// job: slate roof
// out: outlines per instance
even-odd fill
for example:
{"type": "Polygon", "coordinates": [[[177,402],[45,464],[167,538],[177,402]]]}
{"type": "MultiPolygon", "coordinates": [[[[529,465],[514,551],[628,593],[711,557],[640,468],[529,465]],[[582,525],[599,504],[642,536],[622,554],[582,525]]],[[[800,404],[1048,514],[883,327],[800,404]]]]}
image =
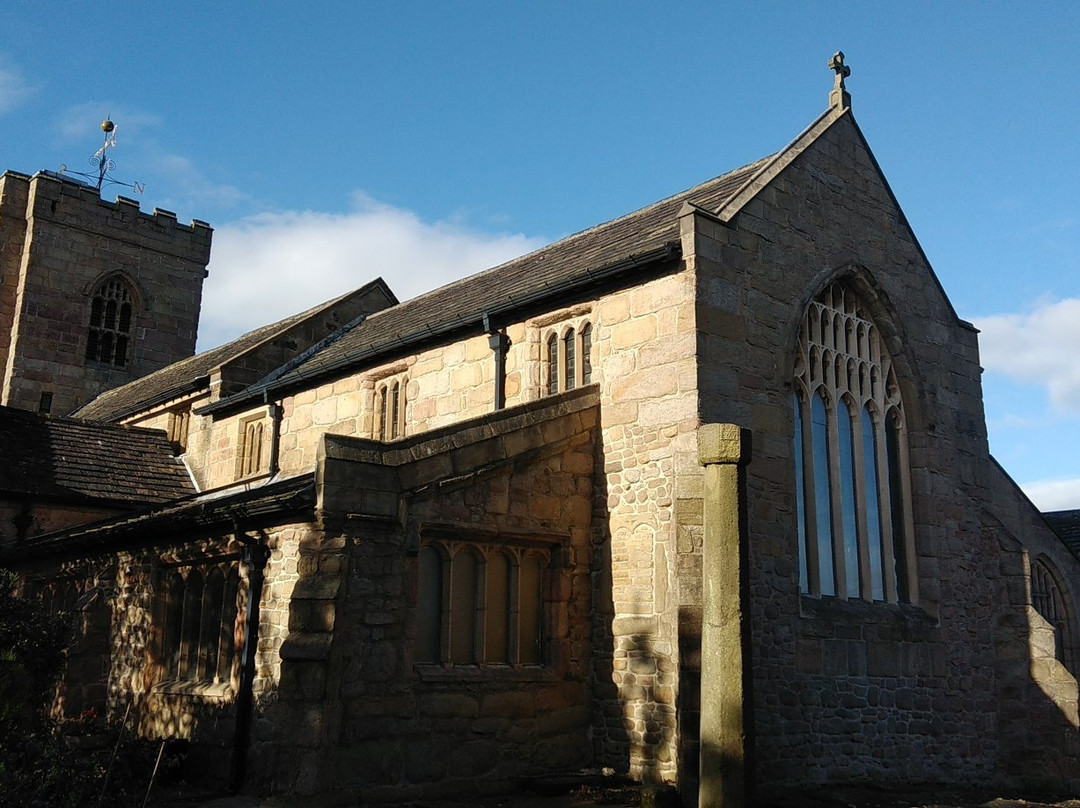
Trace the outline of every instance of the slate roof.
{"type": "Polygon", "coordinates": [[[717,210],[768,162],[770,156],[632,213],[568,237],[536,251],[371,315],[363,325],[266,386],[254,385],[247,390],[205,409],[209,412],[257,396],[264,387],[284,388],[370,360],[425,336],[434,335],[454,326],[479,326],[485,312],[514,305],[594,276],[599,269],[655,252],[679,240],[678,212],[685,201],[709,210],[717,210]]]}
{"type": "Polygon", "coordinates": [[[234,490],[209,492],[154,507],[148,510],[38,536],[14,546],[0,548],[0,564],[39,559],[49,554],[70,554],[124,545],[129,547],[196,538],[212,531],[233,531],[238,517],[249,530],[272,523],[283,514],[297,514],[309,519],[315,500],[314,473],[309,473],[251,488],[244,486],[234,490]]]}
{"type": "MultiPolygon", "coordinates": [[[[364,322],[309,357],[201,411],[213,411],[259,397],[263,389],[292,387],[372,360],[425,337],[442,333],[456,326],[479,326],[484,312],[507,307],[594,277],[598,271],[616,264],[654,256],[662,248],[676,246],[679,238],[678,212],[685,201],[714,212],[722,207],[776,155],[772,155],[624,216],[566,238],[521,257],[369,315],[364,322]]],[[[177,363],[117,389],[104,393],[75,413],[78,417],[99,420],[116,419],[188,392],[208,388],[208,373],[336,300],[319,307],[245,334],[236,340],[177,363]]]]}
{"type": "Polygon", "coordinates": [[[263,326],[247,333],[230,342],[175,363],[123,386],[104,392],[75,413],[76,417],[94,420],[109,420],[123,417],[131,412],[195,391],[209,388],[209,374],[312,316],[330,309],[344,299],[383,284],[382,280],[376,280],[350,292],[274,323],[263,326]]]}
{"type": "Polygon", "coordinates": [[[162,503],[195,493],[195,488],[185,466],[174,454],[173,448],[163,431],[87,422],[69,418],[46,416],[0,406],[0,496],[29,496],[39,500],[60,500],[68,502],[125,504],[133,507],[162,503]]]}
{"type": "Polygon", "coordinates": [[[1067,510],[1043,513],[1043,517],[1048,524],[1055,532],[1066,546],[1071,550],[1073,554],[1080,558],[1080,510],[1067,510]]]}

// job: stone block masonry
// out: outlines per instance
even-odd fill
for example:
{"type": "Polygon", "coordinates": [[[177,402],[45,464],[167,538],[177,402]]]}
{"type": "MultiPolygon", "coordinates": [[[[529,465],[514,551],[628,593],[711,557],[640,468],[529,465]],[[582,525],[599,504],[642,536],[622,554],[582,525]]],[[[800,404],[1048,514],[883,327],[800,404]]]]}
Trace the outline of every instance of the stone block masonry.
{"type": "Polygon", "coordinates": [[[66,414],[104,390],[114,388],[194,353],[203,283],[210,252],[212,229],[200,220],[181,226],[172,212],[155,209],[152,214],[142,213],[136,201],[119,197],[115,203],[104,202],[91,187],[49,174],[26,176],[7,171],[0,179],[0,320],[0,359],[3,363],[0,403],[29,410],[47,408],[54,414],[66,414]],[[94,292],[111,279],[119,279],[132,303],[131,321],[123,325],[129,343],[121,361],[102,361],[87,355],[94,292]]]}

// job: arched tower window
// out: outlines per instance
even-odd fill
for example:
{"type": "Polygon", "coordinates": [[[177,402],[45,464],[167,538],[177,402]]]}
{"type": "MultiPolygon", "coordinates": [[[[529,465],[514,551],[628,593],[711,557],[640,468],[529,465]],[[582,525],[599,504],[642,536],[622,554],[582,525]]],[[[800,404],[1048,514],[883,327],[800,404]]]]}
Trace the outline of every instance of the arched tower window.
{"type": "Polygon", "coordinates": [[[102,282],[95,290],[91,299],[90,320],[85,359],[121,367],[128,363],[134,311],[134,297],[128,284],[120,278],[114,277],[102,282]]]}
{"type": "Polygon", "coordinates": [[[837,281],[812,301],[800,330],[795,367],[793,407],[800,587],[805,594],[894,602],[915,600],[913,542],[904,411],[893,364],[874,323],[850,288],[837,281]]]}

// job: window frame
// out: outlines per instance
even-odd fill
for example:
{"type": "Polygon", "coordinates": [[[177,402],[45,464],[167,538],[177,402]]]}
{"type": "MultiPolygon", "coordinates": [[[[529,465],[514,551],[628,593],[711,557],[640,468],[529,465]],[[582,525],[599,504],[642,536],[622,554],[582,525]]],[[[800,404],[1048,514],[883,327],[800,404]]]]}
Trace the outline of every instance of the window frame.
{"type": "Polygon", "coordinates": [[[138,300],[134,286],[123,274],[112,274],[98,282],[88,296],[89,304],[87,317],[86,342],[83,354],[85,362],[117,368],[126,368],[130,366],[133,353],[133,335],[137,333],[136,327],[138,300]],[[114,310],[110,313],[109,306],[115,303],[114,310]]]}
{"type": "Polygon", "coordinates": [[[793,377],[792,411],[797,533],[799,544],[799,587],[802,594],[813,597],[831,597],[893,603],[918,603],[910,479],[904,406],[893,363],[876,324],[853,289],[843,281],[834,281],[809,302],[799,328],[793,377]]]}
{"type": "Polygon", "coordinates": [[[238,684],[241,653],[240,637],[247,594],[241,573],[238,553],[207,559],[190,560],[161,566],[155,576],[154,638],[149,647],[155,672],[153,692],[225,695],[234,692],[238,684]]]}
{"type": "Polygon", "coordinates": [[[575,389],[592,383],[593,367],[594,328],[591,319],[585,318],[561,324],[543,331],[541,335],[542,354],[540,383],[542,396],[549,396],[575,389]]]}
{"type": "Polygon", "coordinates": [[[550,583],[555,573],[556,545],[548,540],[510,540],[481,534],[473,537],[428,536],[422,539],[417,554],[417,597],[414,666],[420,673],[441,670],[463,672],[535,672],[548,670],[550,583]],[[507,577],[504,602],[500,604],[491,579],[494,559],[502,559],[507,577]],[[454,590],[465,579],[455,564],[470,557],[475,565],[471,591],[463,594],[454,590]],[[506,625],[505,644],[497,655],[489,633],[496,610],[495,620],[506,625]],[[522,587],[523,573],[535,564],[535,597],[528,599],[522,587]],[[425,581],[424,572],[430,558],[438,558],[436,581],[425,581]],[[424,652],[418,646],[437,638],[435,647],[424,652]],[[465,653],[456,644],[467,641],[471,647],[465,653]],[[530,627],[522,624],[532,616],[537,624],[530,627]],[[436,605],[438,615],[422,613],[436,605]],[[436,594],[434,599],[424,598],[425,592],[436,594]],[[438,626],[424,624],[437,618],[438,626]]]}
{"type": "Polygon", "coordinates": [[[265,412],[240,418],[238,429],[235,480],[245,480],[264,474],[269,466],[268,450],[266,437],[268,420],[265,412]]]}
{"type": "Polygon", "coordinates": [[[384,442],[397,440],[406,436],[406,416],[408,378],[406,373],[387,377],[378,381],[375,386],[373,403],[374,415],[372,429],[372,438],[384,442]]]}

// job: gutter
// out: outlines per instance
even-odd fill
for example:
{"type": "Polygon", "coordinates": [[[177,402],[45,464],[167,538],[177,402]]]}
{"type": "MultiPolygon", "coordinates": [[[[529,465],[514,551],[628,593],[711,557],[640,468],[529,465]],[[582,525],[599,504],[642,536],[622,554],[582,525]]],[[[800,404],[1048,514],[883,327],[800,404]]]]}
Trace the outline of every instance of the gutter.
{"type": "Polygon", "coordinates": [[[314,368],[307,376],[296,369],[294,376],[253,387],[209,405],[193,410],[196,415],[216,414],[225,411],[238,409],[253,401],[282,397],[290,389],[321,378],[332,376],[337,372],[385,354],[388,350],[410,348],[429,340],[471,327],[484,328],[497,319],[506,321],[508,315],[599,284],[644,267],[682,258],[682,250],[680,241],[670,241],[662,246],[618,261],[525,295],[437,325],[431,325],[406,337],[395,339],[374,348],[351,355],[329,364],[314,368]]]}

